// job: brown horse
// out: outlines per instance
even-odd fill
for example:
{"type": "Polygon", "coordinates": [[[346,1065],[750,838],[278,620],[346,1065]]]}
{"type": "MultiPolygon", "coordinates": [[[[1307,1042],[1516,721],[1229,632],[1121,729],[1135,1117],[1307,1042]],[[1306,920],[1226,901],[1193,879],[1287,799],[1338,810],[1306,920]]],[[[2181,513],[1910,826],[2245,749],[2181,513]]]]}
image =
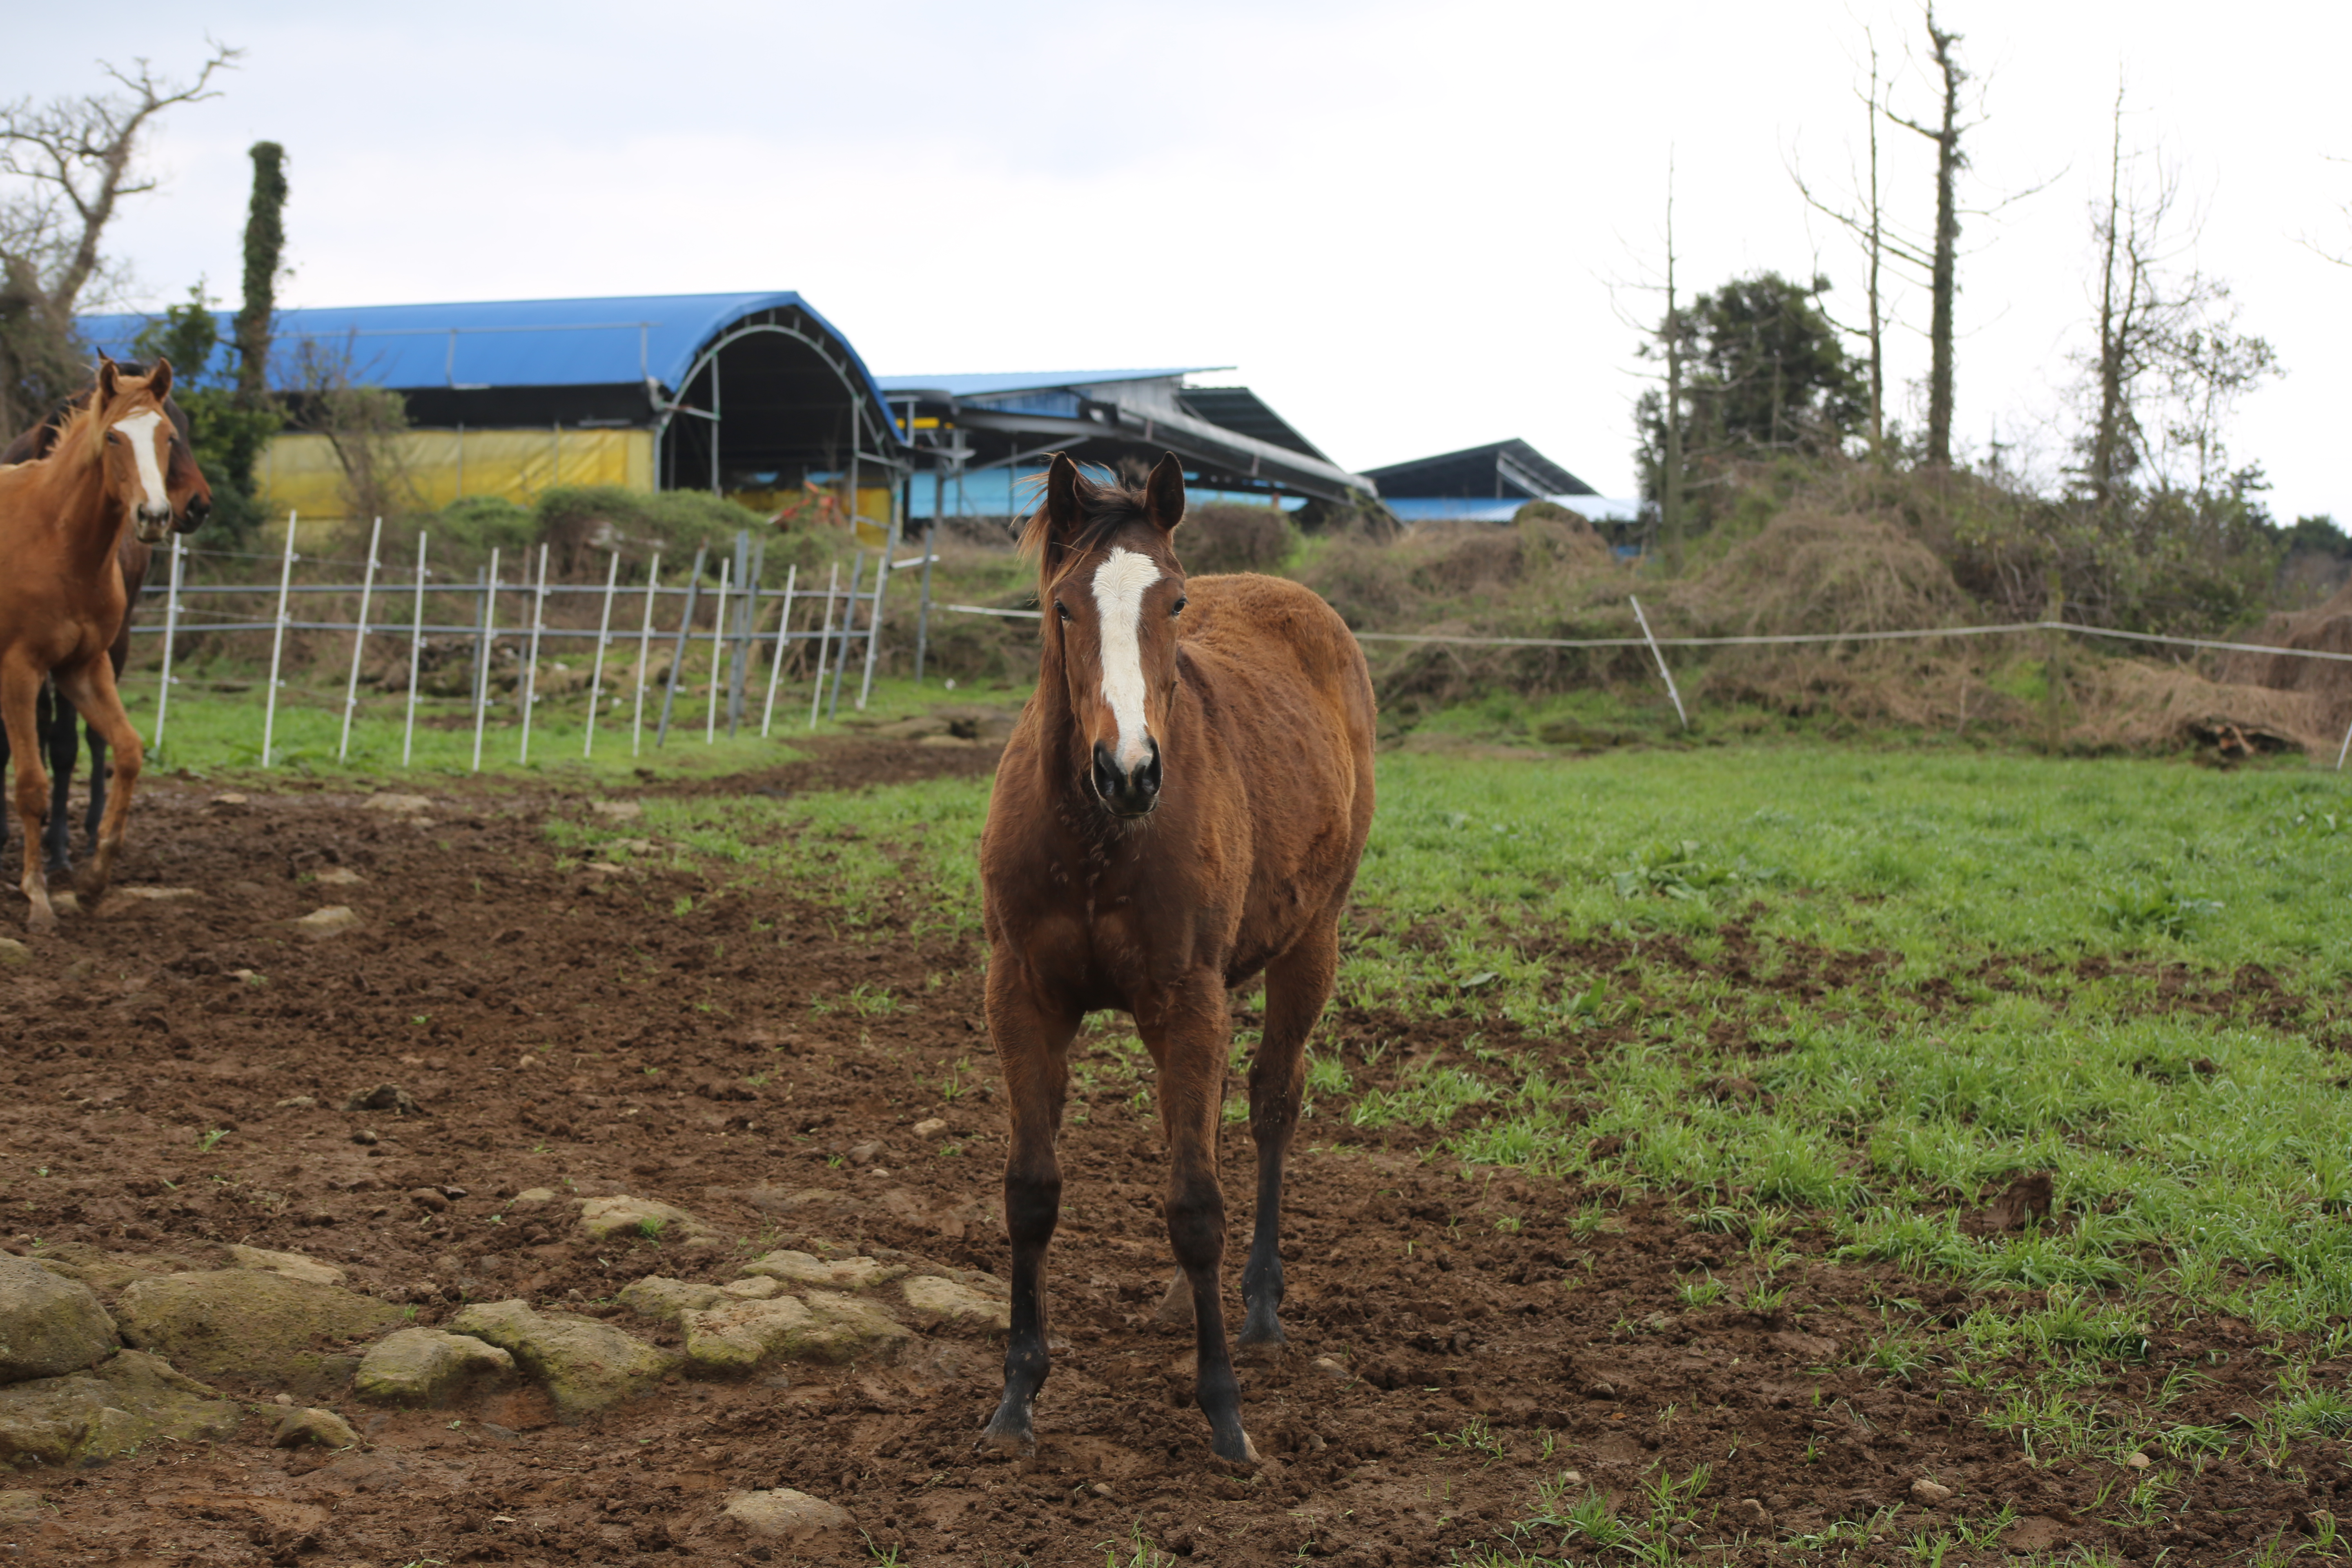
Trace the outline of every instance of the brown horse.
{"type": "Polygon", "coordinates": [[[38,855],[32,851],[47,817],[48,784],[37,741],[37,707],[42,681],[53,676],[60,691],[115,751],[113,791],[79,890],[85,907],[95,909],[111,879],[143,752],[117,693],[109,651],[124,624],[128,603],[118,552],[126,532],[152,547],[205,491],[200,472],[173,461],[177,434],[165,411],[173,373],[161,359],[147,376],[125,375],[111,360],[102,360],[90,405],[68,417],[49,457],[0,470],[0,714],[14,758],[16,803],[26,842],[22,886],[32,906],[27,922],[35,931],[53,929],[55,921],[38,855]],[[175,497],[169,475],[177,470],[188,493],[175,497]]]}
{"type": "MultiPolygon", "coordinates": [[[[40,746],[50,771],[51,802],[44,848],[46,875],[53,880],[71,873],[69,796],[79,752],[75,711],[51,684],[45,684],[36,715],[40,746]]],[[[195,466],[189,416],[169,394],[163,404],[176,434],[165,485],[184,510],[174,517],[175,527],[184,533],[201,525],[210,511],[210,496],[195,466]]],[[[117,556],[125,588],[127,608],[123,622],[108,653],[118,683],[129,657],[131,626],[154,551],[127,531],[118,546],[117,556]]],[[[0,465],[14,465],[47,457],[68,419],[96,395],[93,385],[56,405],[40,424],[20,434],[0,454],[0,465]]],[[[107,797],[108,773],[104,740],[96,728],[84,723],[91,755],[85,830],[94,847],[107,797]]],[[[119,361],[118,373],[145,374],[144,366],[119,361]]],[[[10,753],[4,731],[0,731],[0,767],[5,765],[10,753]]],[[[6,841],[5,813],[0,810],[0,847],[6,841]]]]}
{"type": "Polygon", "coordinates": [[[1305,1042],[1329,994],[1337,965],[1337,927],[1373,816],[1374,700],[1362,653],[1339,617],[1310,590],[1253,574],[1186,580],[1170,543],[1185,505],[1182,470],[1171,454],[1139,486],[1091,482],[1067,456],[1056,456],[1023,544],[1038,554],[1045,643],[1039,679],[998,770],[981,850],[989,940],[986,1012],[1009,1091],[1012,1144],[1003,1183],[1012,1252],[1012,1328],[1002,1400],[979,1446],[1011,1454],[1034,1450],[1033,1403],[1049,1371],[1041,1270],[1058,1215],[1061,1178],[1055,1152],[1073,1038],[1088,1010],[1129,1011],[1158,1068],[1158,1099],[1171,1161],[1164,1211],[1180,1273],[1168,1305],[1188,1310],[1197,1333],[1196,1394],[1221,1458],[1255,1463],[1225,1338],[1219,1285],[1226,1221],[1215,1156],[1231,1035],[1230,989],[1265,974],[1265,1027],[1247,1082],[1259,1174],[1253,1244],[1242,1279],[1244,1347],[1281,1344],[1279,1214],[1286,1154],[1300,1110],[1305,1042]]]}

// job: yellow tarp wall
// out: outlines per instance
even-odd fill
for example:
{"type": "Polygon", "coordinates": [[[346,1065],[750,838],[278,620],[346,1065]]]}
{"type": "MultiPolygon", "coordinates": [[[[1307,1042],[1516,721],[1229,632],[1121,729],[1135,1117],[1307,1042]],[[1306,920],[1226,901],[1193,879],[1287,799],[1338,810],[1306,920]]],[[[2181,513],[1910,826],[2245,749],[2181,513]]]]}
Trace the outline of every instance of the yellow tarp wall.
{"type": "MultiPolygon", "coordinates": [[[[654,438],[650,430],[619,429],[406,431],[386,440],[387,489],[422,509],[437,509],[462,496],[496,495],[527,506],[554,485],[615,485],[645,493],[654,489],[654,438]]],[[[289,432],[273,437],[264,454],[259,477],[272,511],[295,510],[306,518],[341,518],[344,513],[342,467],[326,436],[289,432]]]]}

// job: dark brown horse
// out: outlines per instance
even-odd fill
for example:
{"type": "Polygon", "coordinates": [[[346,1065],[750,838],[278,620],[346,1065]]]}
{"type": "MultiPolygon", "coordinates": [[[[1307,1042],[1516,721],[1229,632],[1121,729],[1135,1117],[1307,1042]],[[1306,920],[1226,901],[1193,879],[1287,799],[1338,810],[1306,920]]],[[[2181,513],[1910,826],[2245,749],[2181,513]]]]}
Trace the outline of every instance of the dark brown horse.
{"type": "Polygon", "coordinates": [[[47,931],[56,924],[38,854],[31,852],[47,815],[47,785],[35,729],[42,681],[54,678],[58,690],[114,750],[114,790],[100,822],[95,851],[78,889],[85,906],[95,909],[110,880],[143,756],[141,742],[121,706],[109,650],[121,632],[129,606],[118,552],[126,533],[152,547],[207,493],[201,474],[186,464],[177,495],[171,478],[177,434],[163,410],[173,378],[169,363],[159,359],[150,375],[126,375],[111,360],[102,360],[89,405],[68,417],[47,458],[0,469],[0,717],[15,760],[15,798],[25,836],[24,879],[31,930],[47,931]]]}
{"type": "MultiPolygon", "coordinates": [[[[43,688],[37,711],[38,743],[51,776],[51,804],[44,842],[45,874],[53,881],[71,873],[70,788],[79,754],[74,710],[49,683],[43,688]]],[[[210,499],[194,458],[188,416],[168,394],[163,405],[175,436],[166,489],[185,498],[184,511],[173,520],[182,532],[199,527],[210,511],[210,499]]],[[[131,627],[153,551],[127,531],[117,549],[128,607],[121,627],[110,647],[110,659],[118,681],[128,659],[131,627]]],[[[49,455],[68,417],[89,405],[95,384],[53,408],[42,423],[21,434],[0,453],[0,466],[33,461],[49,455]]],[[[85,831],[94,847],[107,797],[108,772],[103,737],[95,727],[84,724],[91,756],[85,831]]],[[[135,375],[146,373],[141,365],[122,361],[118,372],[135,375]]],[[[0,768],[10,754],[5,732],[0,731],[0,768]]],[[[0,810],[0,847],[6,842],[6,813],[0,810]]]]}
{"type": "Polygon", "coordinates": [[[1337,928],[1372,819],[1375,706],[1364,658],[1344,623],[1317,595],[1290,582],[1251,574],[1186,579],[1170,542],[1185,508],[1182,469],[1171,454],[1139,486],[1094,483],[1059,455],[1023,542],[1038,554],[1044,641],[1039,681],[1000,763],[981,850],[989,942],[986,1012],[1009,1091],[1012,1142],[1003,1184],[1012,1251],[1012,1329],[1002,1401],[981,1439],[982,1448],[1017,1454],[1034,1449],[1033,1404],[1049,1372],[1042,1268],[1057,1217],[1062,1183],[1056,1152],[1072,1040],[1089,1010],[1129,1011],[1158,1068],[1158,1099],[1171,1161],[1164,1211],[1180,1274],[1169,1305],[1188,1310],[1197,1333],[1196,1393],[1220,1458],[1255,1463],[1226,1342],[1219,1285],[1226,1221],[1215,1155],[1232,1029],[1228,992],[1264,973],[1265,1024],[1247,1083],[1259,1173],[1253,1244],[1242,1278],[1244,1347],[1281,1344],[1279,1215],[1286,1154],[1299,1113],[1306,1039],[1328,998],[1337,966],[1337,928]]]}

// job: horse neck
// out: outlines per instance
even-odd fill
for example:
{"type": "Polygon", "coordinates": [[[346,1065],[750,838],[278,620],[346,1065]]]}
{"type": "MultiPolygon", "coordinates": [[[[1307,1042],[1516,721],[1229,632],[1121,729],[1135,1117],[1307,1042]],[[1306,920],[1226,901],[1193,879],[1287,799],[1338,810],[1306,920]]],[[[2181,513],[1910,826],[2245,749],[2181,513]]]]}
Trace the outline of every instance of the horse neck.
{"type": "Polygon", "coordinates": [[[72,560],[89,574],[95,574],[113,562],[129,532],[129,508],[119,504],[108,489],[103,458],[83,439],[62,444],[44,461],[54,513],[72,560]]]}

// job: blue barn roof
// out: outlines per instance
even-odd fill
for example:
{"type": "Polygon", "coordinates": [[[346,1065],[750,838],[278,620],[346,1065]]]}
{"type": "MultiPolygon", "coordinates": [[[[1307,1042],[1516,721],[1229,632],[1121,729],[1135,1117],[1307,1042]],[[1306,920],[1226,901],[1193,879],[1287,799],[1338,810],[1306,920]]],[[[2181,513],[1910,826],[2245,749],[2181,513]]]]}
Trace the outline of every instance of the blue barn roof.
{"type": "MultiPolygon", "coordinates": [[[[353,380],[404,391],[418,389],[641,384],[649,377],[675,393],[700,353],[732,323],[762,310],[796,308],[833,337],[878,404],[882,388],[845,337],[793,292],[783,291],[289,309],[279,312],[276,332],[280,346],[305,340],[344,349],[353,380]]],[[[156,317],[141,312],[79,317],[78,326],[90,344],[119,357],[131,357],[131,343],[156,317]]],[[[233,331],[233,312],[215,313],[225,343],[233,331]]],[[[279,368],[272,380],[289,379],[279,368]]]]}

